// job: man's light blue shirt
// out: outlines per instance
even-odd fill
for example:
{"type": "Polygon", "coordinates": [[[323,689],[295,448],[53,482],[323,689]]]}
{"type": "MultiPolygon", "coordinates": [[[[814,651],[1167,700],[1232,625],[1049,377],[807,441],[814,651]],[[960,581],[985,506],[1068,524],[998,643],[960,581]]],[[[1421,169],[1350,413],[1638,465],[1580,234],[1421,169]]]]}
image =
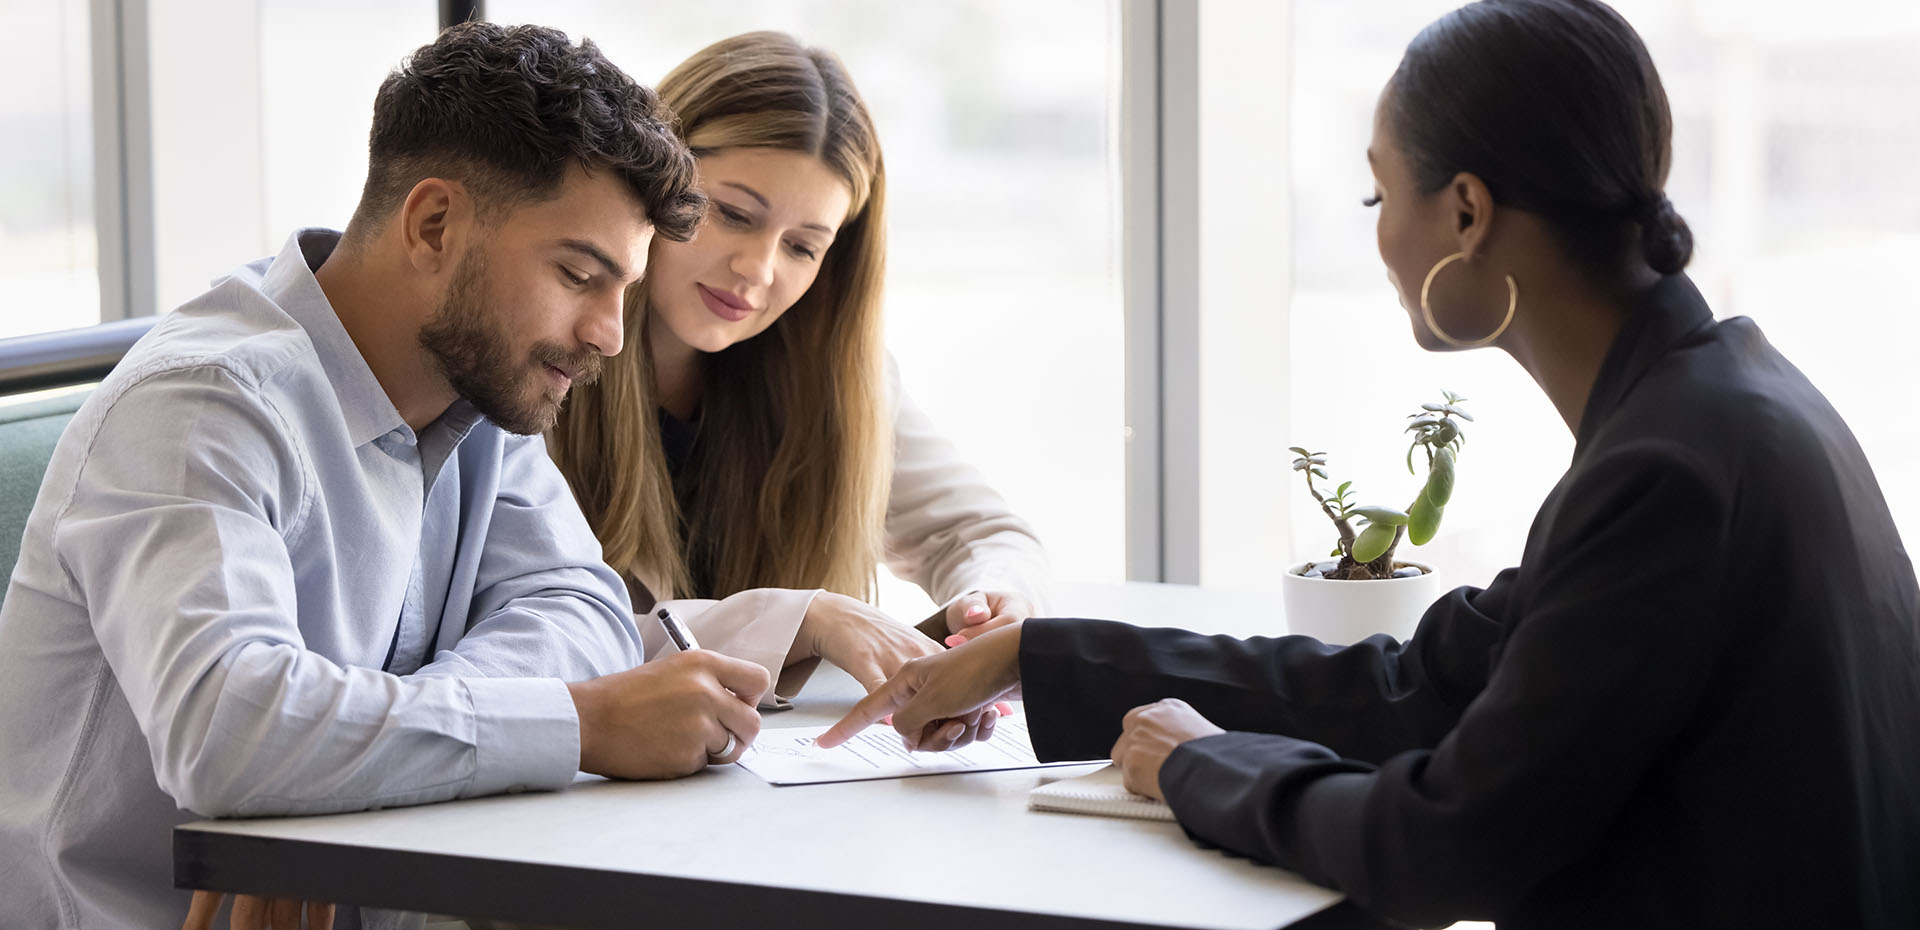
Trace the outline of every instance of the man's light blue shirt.
{"type": "Polygon", "coordinates": [[[189,893],[172,887],[170,827],[196,817],[334,812],[567,785],[578,767],[578,721],[565,684],[632,667],[643,657],[628,598],[538,437],[509,435],[461,401],[417,435],[404,423],[337,318],[313,274],[339,240],[337,232],[297,232],[277,258],[249,265],[161,321],[91,395],[62,436],[28,522],[0,619],[0,893],[10,926],[102,928],[179,926],[189,893]]]}

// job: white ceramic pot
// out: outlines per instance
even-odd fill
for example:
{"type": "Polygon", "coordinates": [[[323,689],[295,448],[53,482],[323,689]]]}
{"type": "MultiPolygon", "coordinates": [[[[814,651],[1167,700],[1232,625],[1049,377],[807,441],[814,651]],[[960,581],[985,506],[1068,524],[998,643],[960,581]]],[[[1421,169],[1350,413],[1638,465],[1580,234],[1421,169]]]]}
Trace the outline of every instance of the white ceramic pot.
{"type": "Polygon", "coordinates": [[[1312,636],[1330,644],[1347,645],[1377,633],[1385,633],[1402,642],[1409,638],[1422,615],[1446,590],[1440,575],[1425,564],[1397,559],[1400,565],[1421,567],[1426,573],[1412,577],[1355,581],[1305,577],[1299,573],[1313,564],[1290,566],[1282,581],[1282,594],[1288,632],[1312,636]]]}

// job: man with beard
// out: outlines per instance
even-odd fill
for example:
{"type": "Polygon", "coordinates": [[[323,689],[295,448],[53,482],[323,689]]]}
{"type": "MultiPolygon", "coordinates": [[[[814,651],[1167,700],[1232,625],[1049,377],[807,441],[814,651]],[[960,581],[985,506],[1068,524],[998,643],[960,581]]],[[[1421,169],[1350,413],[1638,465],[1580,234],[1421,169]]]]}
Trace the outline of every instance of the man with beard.
{"type": "MultiPolygon", "coordinates": [[[[189,914],[189,893],[171,887],[170,827],[192,817],[335,812],[568,785],[578,768],[615,777],[668,778],[735,759],[756,734],[766,673],[754,664],[694,651],[644,665],[627,595],[541,444],[571,384],[588,382],[622,345],[622,291],[640,276],[652,235],[690,237],[701,209],[690,151],[668,131],[669,113],[593,48],[549,29],[465,24],[420,50],[381,86],[375,105],[367,186],[346,232],[298,231],[277,258],[245,267],[165,318],[92,394],[62,437],[29,520],[0,621],[0,893],[10,927],[173,927],[189,914]]],[[[261,921],[263,902],[249,899],[236,924],[261,921]]],[[[200,924],[213,900],[193,901],[200,924]]]]}

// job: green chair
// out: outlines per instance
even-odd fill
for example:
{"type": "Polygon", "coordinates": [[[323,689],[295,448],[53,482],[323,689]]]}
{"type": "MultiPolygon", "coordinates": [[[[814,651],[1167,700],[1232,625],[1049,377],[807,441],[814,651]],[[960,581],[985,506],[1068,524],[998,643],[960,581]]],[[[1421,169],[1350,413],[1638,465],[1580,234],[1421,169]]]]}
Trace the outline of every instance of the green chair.
{"type": "Polygon", "coordinates": [[[47,399],[12,404],[0,403],[0,598],[4,598],[4,579],[10,578],[18,556],[23,531],[56,443],[68,422],[88,395],[84,390],[47,399]]]}
{"type": "Polygon", "coordinates": [[[16,563],[24,529],[55,446],[69,420],[84,401],[89,391],[78,390],[27,401],[25,396],[56,388],[97,383],[158,320],[151,315],[75,329],[0,339],[0,600],[16,563]]]}

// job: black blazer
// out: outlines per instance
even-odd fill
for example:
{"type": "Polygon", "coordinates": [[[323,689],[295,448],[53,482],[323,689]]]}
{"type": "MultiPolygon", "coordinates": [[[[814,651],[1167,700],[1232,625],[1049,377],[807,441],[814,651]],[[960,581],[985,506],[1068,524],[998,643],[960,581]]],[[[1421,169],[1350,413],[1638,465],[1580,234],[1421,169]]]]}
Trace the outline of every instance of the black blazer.
{"type": "Polygon", "coordinates": [[[1240,640],[1090,621],[1028,621],[1019,658],[1035,748],[1045,760],[1106,756],[1128,708],[1173,695],[1233,732],[1186,743],[1169,757],[1159,780],[1180,822],[1193,838],[1306,874],[1379,916],[1421,924],[1490,917],[1504,928],[1920,928],[1920,591],[1875,479],[1853,436],[1820,393],[1745,318],[1717,322],[1685,276],[1669,276],[1653,288],[1610,347],[1586,408],[1572,465],[1536,515],[1520,564],[1483,589],[1458,588],[1430,608],[1406,644],[1381,636],[1340,649],[1301,636],[1240,640]]]}

